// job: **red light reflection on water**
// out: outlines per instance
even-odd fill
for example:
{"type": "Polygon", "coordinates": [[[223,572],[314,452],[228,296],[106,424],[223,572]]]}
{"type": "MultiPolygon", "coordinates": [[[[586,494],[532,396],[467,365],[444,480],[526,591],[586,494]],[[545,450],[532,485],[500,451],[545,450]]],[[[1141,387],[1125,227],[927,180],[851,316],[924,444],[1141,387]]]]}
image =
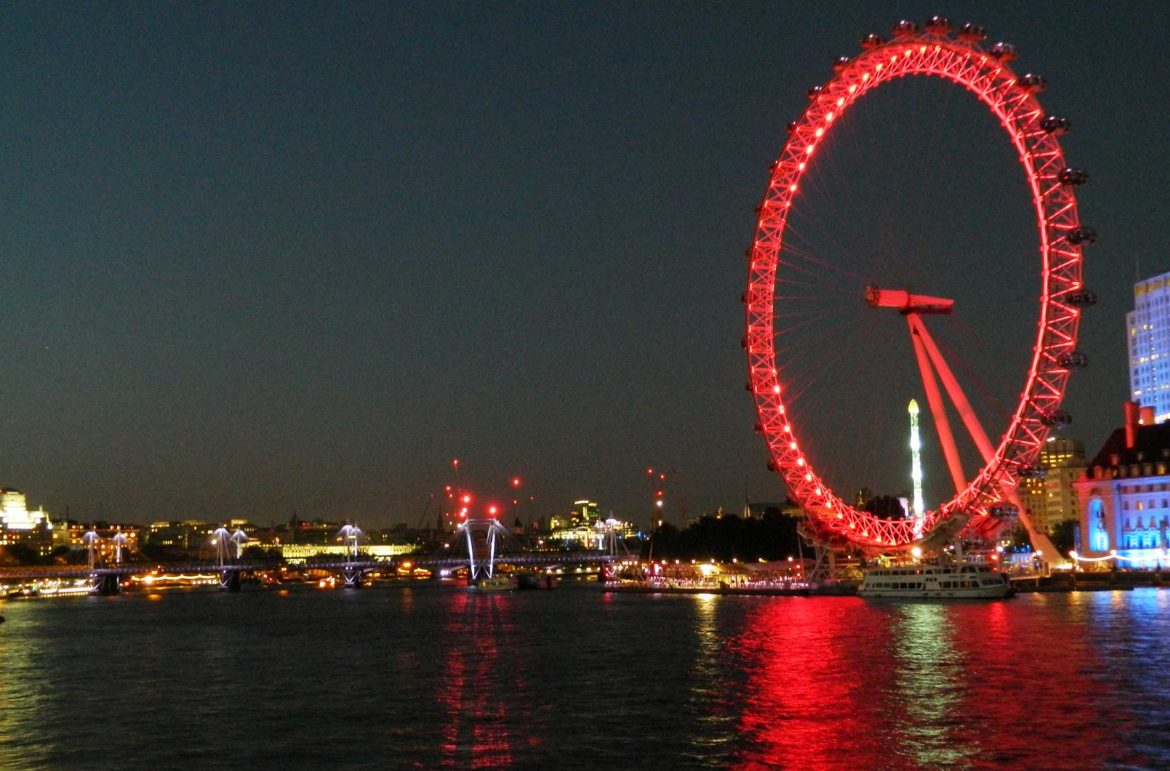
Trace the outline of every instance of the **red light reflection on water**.
{"type": "MultiPolygon", "coordinates": [[[[517,634],[511,598],[507,595],[477,595],[469,592],[454,592],[447,616],[444,638],[459,641],[443,653],[446,669],[436,698],[445,709],[445,719],[440,729],[441,764],[445,767],[496,768],[511,766],[515,761],[513,727],[529,727],[519,699],[527,689],[514,656],[504,655],[517,634]]],[[[523,741],[528,747],[540,742],[526,736],[523,741]]]]}
{"type": "Polygon", "coordinates": [[[739,768],[916,768],[990,766],[1077,768],[1119,762],[1144,766],[1143,760],[1116,738],[1133,721],[1121,689],[1101,680],[1099,654],[1084,626],[1000,602],[876,604],[855,599],[814,598],[761,604],[731,648],[750,674],[741,700],[739,768]]]}
{"type": "Polygon", "coordinates": [[[867,618],[870,609],[859,600],[834,598],[832,602],[805,599],[761,605],[742,636],[732,644],[738,653],[751,660],[747,666],[752,675],[745,688],[739,732],[749,747],[741,760],[744,768],[791,767],[823,767],[836,759],[846,764],[852,758],[881,757],[888,739],[872,728],[881,721],[880,704],[866,695],[888,687],[889,669],[870,664],[891,643],[880,618],[867,618]]]}

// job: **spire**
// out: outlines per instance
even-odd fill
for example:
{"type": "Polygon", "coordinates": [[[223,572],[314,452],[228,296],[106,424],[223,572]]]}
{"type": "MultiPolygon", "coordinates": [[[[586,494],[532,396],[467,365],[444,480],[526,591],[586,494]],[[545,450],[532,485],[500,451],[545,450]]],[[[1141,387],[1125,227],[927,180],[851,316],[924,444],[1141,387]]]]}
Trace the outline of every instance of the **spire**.
{"type": "Polygon", "coordinates": [[[920,453],[921,445],[918,416],[919,408],[915,399],[911,399],[908,406],[908,411],[910,418],[910,447],[912,455],[912,464],[911,475],[913,484],[912,517],[917,521],[916,530],[921,527],[921,519],[926,511],[923,498],[923,476],[920,453]]]}

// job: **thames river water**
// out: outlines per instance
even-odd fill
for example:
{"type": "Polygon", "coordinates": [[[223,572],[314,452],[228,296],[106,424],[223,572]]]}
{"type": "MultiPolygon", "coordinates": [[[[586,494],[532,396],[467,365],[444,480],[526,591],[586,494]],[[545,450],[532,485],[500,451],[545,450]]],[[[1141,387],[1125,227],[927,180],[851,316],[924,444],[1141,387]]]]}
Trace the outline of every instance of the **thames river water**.
{"type": "Polygon", "coordinates": [[[853,598],[608,595],[594,586],[492,594],[436,585],[382,586],[353,591],[247,589],[239,594],[192,590],[5,603],[0,628],[0,769],[149,768],[606,768],[1170,768],[1170,590],[1035,595],[987,603],[880,603],[853,598]]]}

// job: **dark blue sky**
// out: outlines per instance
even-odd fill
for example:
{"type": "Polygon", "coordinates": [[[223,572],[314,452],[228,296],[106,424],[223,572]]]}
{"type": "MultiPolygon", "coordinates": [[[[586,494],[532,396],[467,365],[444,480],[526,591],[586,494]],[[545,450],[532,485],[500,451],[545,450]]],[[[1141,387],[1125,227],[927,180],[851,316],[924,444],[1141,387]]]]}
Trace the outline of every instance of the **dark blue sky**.
{"type": "MultiPolygon", "coordinates": [[[[289,517],[356,518],[364,527],[418,521],[430,495],[450,479],[450,458],[463,459],[463,482],[491,498],[518,472],[538,514],[562,510],[580,496],[643,522],[649,509],[648,464],[676,472],[669,494],[674,515],[782,497],[754,424],[741,348],[744,258],[770,162],[783,144],[783,126],[804,108],[806,87],[829,78],[834,57],[856,52],[861,34],[934,13],[980,22],[1022,50],[1016,69],[1046,74],[1045,107],[1074,121],[1065,154],[1093,177],[1081,198],[1082,216],[1103,235],[1087,261],[1088,282],[1103,298],[1086,320],[1082,345],[1093,366],[1076,378],[1066,404],[1092,453],[1116,422],[1127,391],[1123,327],[1134,275],[1166,271],[1170,13],[1159,3],[855,3],[597,4],[25,4],[0,10],[0,260],[4,266],[1,480],[59,515],[134,520],[243,516],[264,523],[289,517]]],[[[980,203],[958,209],[966,227],[997,229],[997,202],[1022,182],[1005,141],[992,127],[981,135],[958,132],[953,151],[989,168],[958,185],[980,203]]],[[[902,201],[908,181],[884,144],[898,108],[874,103],[869,119],[843,135],[842,169],[860,161],[874,179],[843,171],[836,177],[902,201]]],[[[823,447],[855,445],[849,430],[884,431],[840,404],[848,389],[804,420],[823,447]]],[[[946,264],[969,265],[978,298],[998,302],[1003,283],[976,250],[956,250],[946,264]]],[[[860,218],[861,241],[897,255],[899,230],[860,218]]],[[[963,350],[969,366],[990,372],[996,365],[977,344],[963,350]]],[[[821,336],[840,354],[854,338],[828,324],[821,336]]],[[[829,380],[859,380],[848,354],[829,380]]],[[[1014,371],[1001,377],[1009,393],[1023,377],[1014,371]]],[[[909,394],[880,396],[901,411],[909,394]]],[[[968,320],[968,333],[977,340],[986,321],[968,320]]],[[[930,88],[907,99],[933,105],[930,88]]]]}

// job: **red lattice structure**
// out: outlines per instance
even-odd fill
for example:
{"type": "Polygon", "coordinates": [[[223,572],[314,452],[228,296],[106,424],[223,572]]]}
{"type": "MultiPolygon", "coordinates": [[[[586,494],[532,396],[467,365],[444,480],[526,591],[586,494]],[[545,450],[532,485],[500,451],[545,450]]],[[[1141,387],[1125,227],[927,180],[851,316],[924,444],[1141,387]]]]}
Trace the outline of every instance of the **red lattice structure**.
{"type": "Polygon", "coordinates": [[[1075,347],[1082,308],[1094,301],[1082,284],[1082,247],[1095,240],[1095,233],[1080,223],[1074,189],[1088,177],[1080,170],[1067,167],[1058,138],[1068,129],[1068,120],[1046,114],[1035,96],[1046,84],[1041,76],[1015,73],[1008,65],[1016,51],[1008,44],[985,47],[983,29],[969,24],[954,34],[949,23],[935,16],[922,31],[913,22],[899,22],[888,42],[873,34],[863,39],[861,54],[837,60],[833,79],[809,91],[810,103],[802,115],[789,126],[789,137],[772,171],[749,254],[749,274],[746,295],[746,340],[751,391],[774,468],[807,514],[810,525],[824,538],[845,540],[869,550],[894,550],[918,543],[935,531],[952,531],[963,524],[976,531],[997,517],[1004,502],[1013,499],[1018,478],[1042,473],[1034,466],[1050,428],[1068,420],[1060,407],[1070,372],[1085,362],[1075,347]],[[1042,285],[1034,350],[1019,402],[992,456],[964,488],[918,521],[879,519],[844,502],[822,481],[803,452],[798,431],[786,412],[782,362],[777,361],[774,323],[776,282],[788,213],[799,194],[802,175],[817,159],[818,148],[847,110],[871,90],[900,77],[939,77],[969,90],[994,114],[1014,147],[1026,174],[1033,203],[1038,236],[1042,285]]]}

